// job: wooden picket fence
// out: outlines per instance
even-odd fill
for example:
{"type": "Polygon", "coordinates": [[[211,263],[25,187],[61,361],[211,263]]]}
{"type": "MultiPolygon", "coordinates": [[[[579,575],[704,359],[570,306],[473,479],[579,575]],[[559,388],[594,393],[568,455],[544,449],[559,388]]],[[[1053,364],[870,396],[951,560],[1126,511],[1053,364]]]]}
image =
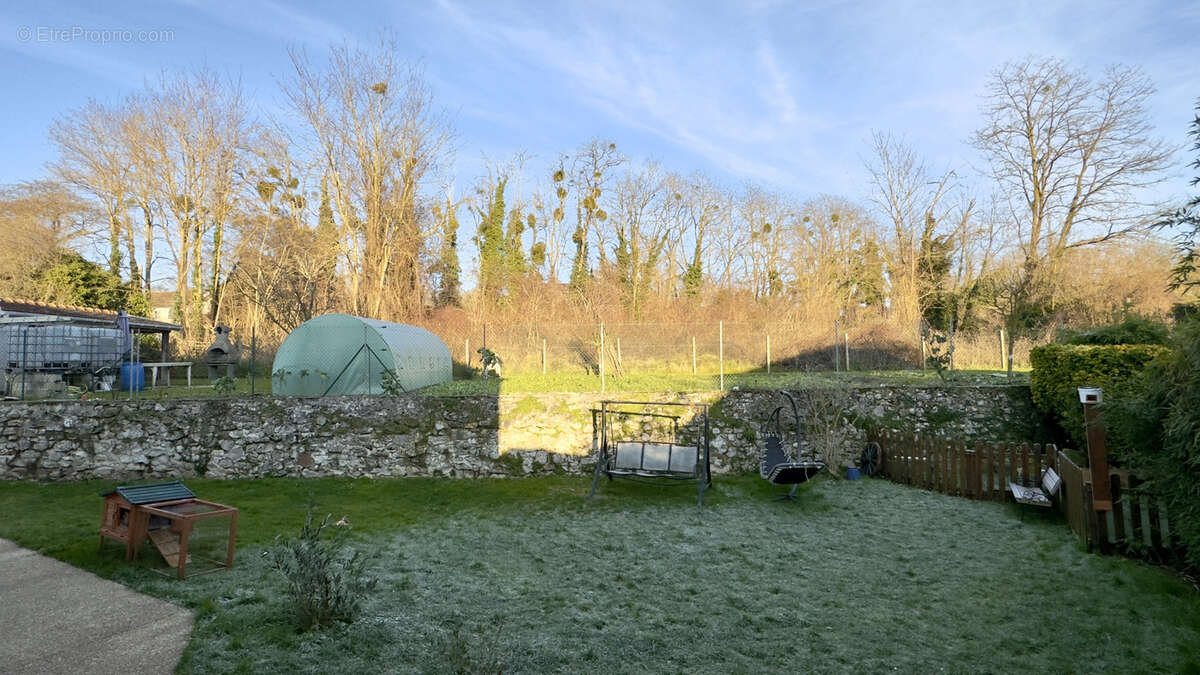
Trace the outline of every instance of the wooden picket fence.
{"type": "Polygon", "coordinates": [[[1092,509],[1092,477],[1090,469],[1076,465],[1068,455],[1053,445],[979,443],[881,432],[869,437],[880,446],[879,475],[891,481],[945,494],[980,500],[1011,501],[1010,482],[1029,487],[1040,486],[1043,471],[1053,467],[1062,479],[1062,487],[1053,504],[1063,513],[1070,528],[1088,548],[1105,552],[1132,551],[1160,558],[1176,558],[1180,552],[1177,538],[1172,533],[1169,517],[1162,501],[1141,488],[1143,481],[1121,469],[1110,469],[1108,477],[1113,504],[1112,511],[1098,512],[1092,509]]]}

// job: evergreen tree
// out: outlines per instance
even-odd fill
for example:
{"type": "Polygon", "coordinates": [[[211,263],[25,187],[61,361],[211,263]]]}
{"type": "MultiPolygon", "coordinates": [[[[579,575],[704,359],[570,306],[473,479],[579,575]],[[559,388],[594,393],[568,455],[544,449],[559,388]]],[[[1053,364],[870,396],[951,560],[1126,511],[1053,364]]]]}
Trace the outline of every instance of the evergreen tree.
{"type": "Polygon", "coordinates": [[[504,289],[505,271],[505,251],[506,245],[504,227],[505,210],[504,193],[508,177],[502,176],[496,183],[491,195],[480,195],[490,197],[486,209],[476,208],[480,219],[476,242],[479,252],[479,289],[486,301],[493,304],[498,302],[504,289]]]}
{"type": "Polygon", "coordinates": [[[503,281],[506,288],[514,280],[524,277],[528,270],[523,248],[522,241],[525,228],[525,221],[519,209],[515,208],[511,211],[508,226],[504,251],[504,265],[506,277],[503,281]]]}
{"type": "Polygon", "coordinates": [[[460,289],[461,285],[461,270],[458,257],[457,240],[458,222],[454,206],[448,197],[443,213],[438,213],[443,228],[441,245],[436,270],[439,277],[439,283],[434,303],[438,307],[459,306],[461,301],[460,289]]]}
{"type": "MultiPolygon", "coordinates": [[[[1189,200],[1183,207],[1164,216],[1154,227],[1161,229],[1176,229],[1178,233],[1175,238],[1176,250],[1178,257],[1172,271],[1172,287],[1187,290],[1194,290],[1200,287],[1200,279],[1196,276],[1197,266],[1200,261],[1200,194],[1189,200]]],[[[1196,105],[1197,114],[1191,124],[1189,135],[1196,139],[1191,149],[1200,152],[1200,98],[1196,105]]],[[[1190,167],[1200,170],[1200,153],[1196,160],[1190,163],[1190,167]]],[[[1200,185],[1200,174],[1189,181],[1192,186],[1200,185]]]]}

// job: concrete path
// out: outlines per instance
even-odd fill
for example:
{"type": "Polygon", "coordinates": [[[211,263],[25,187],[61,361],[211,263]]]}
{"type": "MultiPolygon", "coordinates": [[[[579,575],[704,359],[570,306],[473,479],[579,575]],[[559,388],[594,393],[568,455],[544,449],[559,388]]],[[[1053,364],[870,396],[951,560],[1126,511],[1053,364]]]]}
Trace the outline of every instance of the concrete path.
{"type": "Polygon", "coordinates": [[[192,630],[192,616],[189,610],[133,591],[121,585],[0,539],[0,671],[7,674],[43,674],[92,673],[96,674],[173,673],[192,630]]]}

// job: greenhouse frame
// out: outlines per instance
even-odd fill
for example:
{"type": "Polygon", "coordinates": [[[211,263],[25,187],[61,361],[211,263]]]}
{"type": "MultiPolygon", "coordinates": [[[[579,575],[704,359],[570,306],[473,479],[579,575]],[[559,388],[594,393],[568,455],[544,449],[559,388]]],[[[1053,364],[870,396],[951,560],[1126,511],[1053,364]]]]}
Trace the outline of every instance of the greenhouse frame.
{"type": "Polygon", "coordinates": [[[452,366],[450,351],[441,339],[424,328],[343,314],[325,314],[305,322],[293,330],[278,348],[272,368],[272,384],[274,394],[297,396],[356,395],[405,392],[451,380],[452,366]]]}

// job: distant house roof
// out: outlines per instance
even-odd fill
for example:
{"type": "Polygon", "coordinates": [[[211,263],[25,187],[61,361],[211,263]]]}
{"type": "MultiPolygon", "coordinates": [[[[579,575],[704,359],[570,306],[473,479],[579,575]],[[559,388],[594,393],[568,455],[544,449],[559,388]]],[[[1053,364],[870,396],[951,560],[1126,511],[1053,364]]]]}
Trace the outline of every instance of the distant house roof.
{"type": "MultiPolygon", "coordinates": [[[[0,298],[0,314],[32,315],[66,317],[76,322],[98,324],[115,324],[117,312],[109,310],[62,305],[12,298],[0,298]]],[[[129,315],[129,324],[132,329],[148,332],[182,331],[182,326],[145,317],[129,315]]]]}
{"type": "Polygon", "coordinates": [[[101,496],[107,496],[117,493],[132,505],[138,505],[177,500],[195,498],[194,494],[185,486],[179,480],[169,482],[153,484],[129,486],[121,486],[101,496]]]}
{"type": "Polygon", "coordinates": [[[152,308],[171,308],[174,304],[176,295],[176,291],[151,291],[149,298],[149,303],[152,308]]]}

